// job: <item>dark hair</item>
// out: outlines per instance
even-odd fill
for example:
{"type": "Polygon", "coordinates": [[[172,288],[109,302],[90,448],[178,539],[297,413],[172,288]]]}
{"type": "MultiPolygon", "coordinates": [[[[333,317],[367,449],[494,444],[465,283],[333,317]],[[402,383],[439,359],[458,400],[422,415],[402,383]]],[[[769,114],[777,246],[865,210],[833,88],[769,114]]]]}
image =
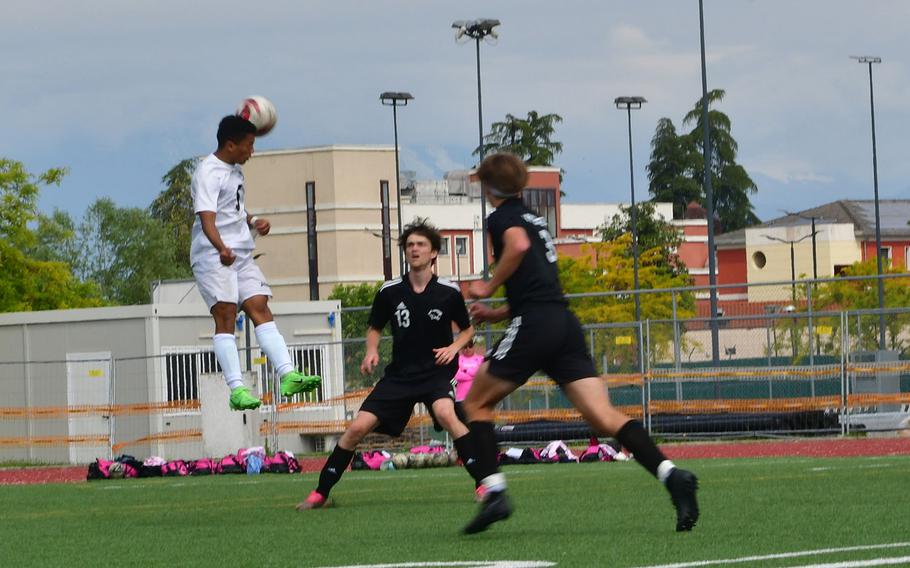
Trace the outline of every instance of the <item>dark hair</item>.
{"type": "Polygon", "coordinates": [[[398,240],[399,247],[405,247],[408,237],[414,234],[420,235],[426,237],[430,242],[432,251],[439,251],[441,247],[441,236],[437,229],[424,218],[416,217],[413,222],[405,226],[398,240]]]}
{"type": "Polygon", "coordinates": [[[528,175],[527,167],[521,159],[512,153],[495,153],[485,158],[477,169],[477,175],[483,184],[490,186],[500,193],[509,195],[516,194],[523,190],[527,183],[528,175]]]}
{"type": "Polygon", "coordinates": [[[217,133],[218,150],[223,148],[228,141],[239,143],[250,134],[256,135],[256,127],[249,121],[239,116],[233,115],[227,115],[220,121],[217,133]]]}

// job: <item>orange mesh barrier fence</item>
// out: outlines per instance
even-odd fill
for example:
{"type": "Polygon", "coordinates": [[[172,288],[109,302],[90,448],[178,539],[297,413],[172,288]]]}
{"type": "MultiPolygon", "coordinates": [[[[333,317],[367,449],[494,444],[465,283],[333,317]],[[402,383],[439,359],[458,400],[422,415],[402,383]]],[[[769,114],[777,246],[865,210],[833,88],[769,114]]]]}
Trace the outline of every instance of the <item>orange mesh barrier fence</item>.
{"type": "Polygon", "coordinates": [[[81,444],[96,446],[97,445],[108,445],[110,441],[109,437],[105,435],[85,435],[83,436],[58,436],[36,437],[27,438],[23,437],[15,438],[0,438],[0,447],[52,446],[82,445],[81,444]]]}
{"type": "Polygon", "coordinates": [[[197,429],[192,430],[186,430],[158,433],[132,440],[119,443],[112,446],[113,453],[116,453],[126,447],[149,442],[159,442],[163,441],[172,442],[188,442],[201,440],[202,436],[202,431],[197,429]]]}
{"type": "Polygon", "coordinates": [[[94,405],[39,407],[10,407],[0,408],[0,419],[11,419],[15,420],[28,419],[54,419],[78,416],[117,416],[140,415],[170,412],[196,411],[200,409],[199,400],[190,400],[159,403],[147,403],[116,405],[94,405]]]}

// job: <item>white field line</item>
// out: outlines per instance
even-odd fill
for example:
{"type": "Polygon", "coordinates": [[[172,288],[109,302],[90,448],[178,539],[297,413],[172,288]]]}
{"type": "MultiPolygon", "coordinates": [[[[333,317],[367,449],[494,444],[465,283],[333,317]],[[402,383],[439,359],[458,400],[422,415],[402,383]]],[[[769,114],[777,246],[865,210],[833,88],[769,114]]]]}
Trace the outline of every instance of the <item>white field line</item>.
{"type": "MultiPolygon", "coordinates": [[[[865,545],[846,547],[809,550],[784,553],[712,560],[696,561],[679,563],[652,565],[642,568],[688,568],[706,566],[753,562],[829,554],[860,551],[901,548],[910,548],[910,542],[893,543],[872,545],[865,545]]],[[[833,564],[829,566],[840,566],[840,564],[833,564]]],[[[829,565],[816,565],[820,567],[829,565]]]]}
{"type": "Polygon", "coordinates": [[[887,558],[883,558],[866,560],[848,561],[832,563],[806,565],[802,565],[792,568],[857,568],[875,566],[903,564],[903,565],[910,564],[910,556],[902,556],[904,557],[887,558]]]}

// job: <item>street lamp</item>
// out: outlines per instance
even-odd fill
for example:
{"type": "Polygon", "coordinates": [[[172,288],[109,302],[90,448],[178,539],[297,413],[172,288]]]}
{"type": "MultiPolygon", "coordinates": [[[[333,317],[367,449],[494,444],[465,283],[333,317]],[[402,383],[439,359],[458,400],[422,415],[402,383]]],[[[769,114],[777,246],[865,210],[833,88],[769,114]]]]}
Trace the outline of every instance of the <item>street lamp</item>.
{"type": "Polygon", "coordinates": [[[795,261],[795,252],[794,245],[810,237],[814,236],[814,230],[813,233],[805,235],[797,239],[785,239],[766,234],[760,235],[767,239],[784,243],[790,245],[791,277],[791,291],[792,301],[796,303],[796,284],[795,261]]]}
{"type": "Polygon", "coordinates": [[[876,237],[876,250],[878,283],[879,331],[879,349],[884,351],[885,347],[884,286],[884,282],[882,278],[883,268],[881,253],[882,249],[881,242],[880,216],[877,165],[873,81],[872,65],[881,63],[882,58],[874,56],[849,56],[858,62],[868,66],[870,94],[871,128],[872,134],[873,173],[874,185],[874,202],[876,237]]]}
{"type": "Polygon", "coordinates": [[[635,198],[631,121],[631,109],[641,109],[643,103],[647,102],[644,97],[636,96],[617,97],[614,101],[617,109],[627,110],[628,125],[631,201],[630,215],[632,235],[633,269],[633,280],[635,311],[635,318],[637,322],[641,322],[641,311],[639,291],[639,258],[638,254],[637,209],[635,198]]]}
{"type": "Polygon", "coordinates": [[[817,238],[816,221],[826,219],[823,217],[812,215],[805,215],[801,213],[797,213],[784,210],[780,210],[788,216],[792,216],[811,221],[812,248],[813,270],[813,280],[818,280],[817,263],[817,238]]]}
{"type": "MultiPolygon", "coordinates": [[[[393,110],[394,140],[395,150],[395,165],[398,230],[399,239],[402,233],[401,189],[400,184],[399,152],[397,122],[397,110],[398,106],[407,106],[408,102],[414,98],[410,93],[404,92],[383,92],[380,96],[381,103],[385,106],[391,106],[393,110]]],[[[401,246],[399,246],[399,261],[400,275],[404,276],[405,272],[404,254],[401,246]]]]}
{"type": "Polygon", "coordinates": [[[704,172],[703,177],[703,189],[705,194],[708,237],[709,291],[710,299],[710,318],[712,353],[712,364],[716,367],[719,363],[719,337],[717,317],[718,311],[718,301],[715,250],[714,235],[714,211],[713,192],[710,175],[710,160],[711,152],[710,141],[707,90],[705,44],[704,19],[703,0],[699,0],[700,40],[701,69],[702,81],[702,116],[704,172]]]}
{"type": "MultiPolygon", "coordinates": [[[[452,26],[456,31],[456,43],[464,38],[475,39],[476,51],[476,59],[478,106],[479,143],[478,150],[479,156],[478,163],[484,159],[483,138],[482,100],[480,63],[480,44],[483,39],[491,38],[495,40],[498,36],[495,28],[500,25],[500,21],[496,19],[478,19],[476,20],[460,20],[453,22],[452,26]]],[[[481,193],[482,238],[482,256],[483,278],[488,280],[489,274],[489,268],[488,253],[486,244],[486,229],[487,225],[486,200],[481,193]]]]}

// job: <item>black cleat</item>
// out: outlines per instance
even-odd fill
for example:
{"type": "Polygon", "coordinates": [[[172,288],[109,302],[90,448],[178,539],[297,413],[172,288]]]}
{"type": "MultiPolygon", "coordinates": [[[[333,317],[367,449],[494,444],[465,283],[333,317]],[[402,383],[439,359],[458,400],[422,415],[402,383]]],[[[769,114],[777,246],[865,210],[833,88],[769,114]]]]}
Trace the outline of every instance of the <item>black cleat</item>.
{"type": "Polygon", "coordinates": [[[512,507],[504,491],[497,492],[488,492],[486,497],[481,505],[481,509],[475,517],[462,531],[466,534],[473,534],[481,532],[487,529],[492,523],[508,518],[512,512],[512,507]]]}
{"type": "Polygon", "coordinates": [[[676,532],[691,531],[699,517],[699,510],[696,498],[698,483],[696,476],[688,471],[676,468],[671,473],[665,484],[670,493],[672,502],[676,510],[677,515],[676,532]]]}

